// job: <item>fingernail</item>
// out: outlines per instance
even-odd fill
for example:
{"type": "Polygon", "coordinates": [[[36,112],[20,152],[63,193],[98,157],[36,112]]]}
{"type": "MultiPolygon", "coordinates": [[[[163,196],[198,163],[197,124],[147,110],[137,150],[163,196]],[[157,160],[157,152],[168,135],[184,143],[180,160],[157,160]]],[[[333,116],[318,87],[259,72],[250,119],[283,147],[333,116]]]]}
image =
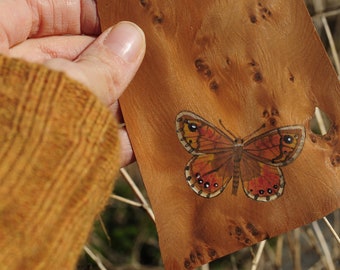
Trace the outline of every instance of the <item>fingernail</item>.
{"type": "Polygon", "coordinates": [[[110,32],[105,39],[104,43],[112,52],[120,57],[127,62],[133,62],[138,58],[142,51],[144,47],[145,40],[143,31],[136,25],[132,23],[128,22],[120,22],[112,28],[110,32]]]}

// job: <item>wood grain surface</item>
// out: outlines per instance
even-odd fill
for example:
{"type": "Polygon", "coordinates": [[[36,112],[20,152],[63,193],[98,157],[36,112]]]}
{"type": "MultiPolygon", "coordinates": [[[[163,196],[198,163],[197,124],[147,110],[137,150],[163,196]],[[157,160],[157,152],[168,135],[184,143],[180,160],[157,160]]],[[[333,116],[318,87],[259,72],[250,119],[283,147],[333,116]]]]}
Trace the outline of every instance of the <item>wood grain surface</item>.
{"type": "Polygon", "coordinates": [[[166,269],[190,269],[250,245],[309,223],[326,215],[340,207],[340,145],[339,140],[340,88],[339,82],[319,39],[302,0],[255,1],[251,0],[240,1],[140,0],[98,0],[98,6],[103,30],[121,20],[128,20],[137,23],[146,33],[147,53],[141,68],[120,101],[127,128],[155,215],[162,257],[166,269]],[[277,199],[269,202],[260,202],[247,197],[240,186],[236,195],[232,194],[231,182],[219,196],[209,199],[201,197],[191,190],[185,178],[185,167],[192,155],[186,151],[178,139],[175,120],[178,113],[184,110],[192,111],[222,130],[221,121],[225,127],[239,137],[244,137],[266,123],[266,128],[262,131],[289,125],[303,125],[306,129],[306,139],[300,156],[292,163],[281,168],[286,182],[283,195],[277,199]],[[327,135],[320,136],[310,131],[310,122],[316,106],[327,114],[332,123],[327,135]]]}

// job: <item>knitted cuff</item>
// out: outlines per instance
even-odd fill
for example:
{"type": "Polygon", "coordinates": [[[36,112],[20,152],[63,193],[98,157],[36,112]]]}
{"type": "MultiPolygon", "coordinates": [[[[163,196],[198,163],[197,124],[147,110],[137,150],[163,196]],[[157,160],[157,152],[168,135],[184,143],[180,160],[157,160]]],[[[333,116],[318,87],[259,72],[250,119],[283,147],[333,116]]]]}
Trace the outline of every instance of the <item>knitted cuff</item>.
{"type": "Polygon", "coordinates": [[[69,78],[63,73],[50,70],[41,65],[0,56],[0,207],[0,265],[6,269],[66,269],[73,268],[96,216],[103,207],[112,189],[114,177],[119,166],[119,144],[117,136],[117,126],[108,109],[91,93],[81,84],[69,78]]]}

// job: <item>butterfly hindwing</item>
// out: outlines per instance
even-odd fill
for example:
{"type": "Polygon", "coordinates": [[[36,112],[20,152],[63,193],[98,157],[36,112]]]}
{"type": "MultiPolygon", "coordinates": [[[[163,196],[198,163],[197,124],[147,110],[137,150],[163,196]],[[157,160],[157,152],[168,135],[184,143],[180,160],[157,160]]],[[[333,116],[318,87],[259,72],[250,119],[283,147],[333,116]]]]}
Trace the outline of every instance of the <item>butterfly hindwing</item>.
{"type": "Polygon", "coordinates": [[[216,127],[197,115],[190,112],[185,111],[178,114],[176,120],[176,129],[179,140],[188,152],[194,155],[204,153],[215,153],[228,150],[228,148],[232,151],[233,144],[233,140],[216,127]]]}
{"type": "Polygon", "coordinates": [[[245,156],[241,162],[240,168],[241,170],[241,179],[244,191],[247,196],[252,199],[259,201],[270,201],[274,200],[279,197],[283,194],[285,182],[283,174],[280,168],[268,165],[245,156]]]}
{"type": "Polygon", "coordinates": [[[220,194],[225,188],[228,183],[232,178],[233,169],[232,162],[232,158],[231,153],[225,152],[226,153],[208,154],[199,155],[195,156],[190,160],[185,168],[185,173],[186,179],[190,187],[199,195],[203,197],[210,198],[214,197],[220,194]]]}
{"type": "Polygon", "coordinates": [[[273,166],[284,166],[290,163],[295,160],[300,153],[303,147],[305,138],[305,127],[296,125],[294,126],[290,126],[282,127],[268,131],[245,142],[243,150],[245,154],[256,160],[260,161],[266,164],[273,166]]]}

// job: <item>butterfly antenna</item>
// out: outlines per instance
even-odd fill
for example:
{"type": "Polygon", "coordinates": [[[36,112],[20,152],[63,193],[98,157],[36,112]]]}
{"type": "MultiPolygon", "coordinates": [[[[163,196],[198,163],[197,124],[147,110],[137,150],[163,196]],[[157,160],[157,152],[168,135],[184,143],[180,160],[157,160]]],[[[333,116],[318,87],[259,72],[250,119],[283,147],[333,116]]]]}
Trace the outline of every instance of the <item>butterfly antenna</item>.
{"type": "Polygon", "coordinates": [[[222,121],[223,120],[219,119],[219,122],[221,126],[222,126],[226,133],[227,133],[233,137],[233,138],[237,138],[237,136],[236,136],[229,130],[224,126],[222,121]]]}
{"type": "Polygon", "coordinates": [[[243,138],[244,141],[248,140],[248,138],[253,137],[253,135],[257,133],[262,129],[266,127],[266,125],[264,122],[262,125],[250,134],[243,138]]]}

